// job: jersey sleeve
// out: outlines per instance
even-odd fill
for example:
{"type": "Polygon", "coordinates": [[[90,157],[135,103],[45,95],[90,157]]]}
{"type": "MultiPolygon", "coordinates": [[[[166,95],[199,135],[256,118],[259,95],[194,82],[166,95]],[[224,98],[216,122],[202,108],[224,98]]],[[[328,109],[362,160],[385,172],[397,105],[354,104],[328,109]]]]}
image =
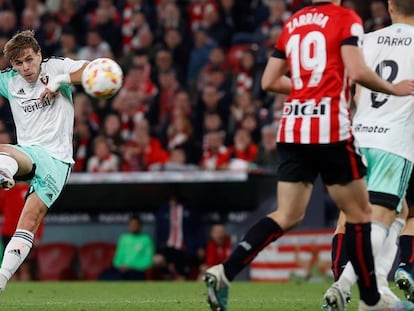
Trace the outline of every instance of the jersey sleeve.
{"type": "Polygon", "coordinates": [[[56,57],[58,58],[52,58],[48,61],[53,63],[53,65],[58,74],[69,74],[74,72],[80,69],[87,61],[81,60],[74,60],[70,58],[56,57]]]}
{"type": "Polygon", "coordinates": [[[10,68],[7,68],[7,69],[0,71],[0,94],[1,96],[6,98],[9,99],[9,93],[8,89],[9,81],[15,74],[16,76],[16,72],[10,68]]]}
{"type": "Polygon", "coordinates": [[[279,58],[286,59],[285,46],[286,44],[287,28],[284,24],[284,26],[282,29],[282,31],[275,45],[275,49],[273,53],[272,54],[273,57],[279,58]]]}
{"type": "Polygon", "coordinates": [[[357,45],[361,47],[362,40],[364,35],[364,31],[361,18],[354,12],[348,9],[346,14],[341,18],[342,29],[341,36],[341,40],[343,44],[357,45]]]}

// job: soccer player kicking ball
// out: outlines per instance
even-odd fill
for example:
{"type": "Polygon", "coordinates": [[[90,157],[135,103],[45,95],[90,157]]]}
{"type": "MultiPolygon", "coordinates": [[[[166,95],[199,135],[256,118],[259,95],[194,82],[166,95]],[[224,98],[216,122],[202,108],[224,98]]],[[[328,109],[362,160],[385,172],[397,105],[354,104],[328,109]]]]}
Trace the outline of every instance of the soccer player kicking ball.
{"type": "Polygon", "coordinates": [[[360,295],[359,310],[411,310],[412,305],[405,304],[389,295],[379,293],[376,281],[371,243],[371,211],[364,177],[366,170],[361,158],[354,145],[349,114],[348,100],[350,95],[348,77],[358,83],[375,91],[395,95],[413,95],[414,82],[406,80],[393,84],[382,79],[365,64],[363,56],[358,44],[363,35],[362,20],[351,10],[339,6],[340,0],[324,1],[314,0],[312,5],[297,12],[286,21],[272,57],[268,61],[262,79],[262,87],[268,91],[290,93],[285,103],[278,133],[278,149],[281,159],[278,173],[277,194],[277,210],[262,219],[250,229],[233,252],[228,260],[207,270],[205,274],[205,282],[208,289],[208,301],[212,310],[227,310],[228,291],[229,283],[266,245],[279,238],[287,231],[294,227],[303,219],[316,177],[320,174],[331,196],[339,208],[345,212],[347,218],[345,238],[349,256],[358,277],[358,286],[360,295]],[[284,77],[289,71],[291,79],[284,77]]]}
{"type": "Polygon", "coordinates": [[[0,269],[0,291],[4,290],[9,280],[28,255],[33,243],[35,233],[48,210],[58,197],[68,179],[73,162],[72,155],[72,144],[74,113],[70,84],[80,84],[82,72],[86,65],[87,61],[76,61],[66,58],[52,58],[43,60],[40,47],[34,36],[34,32],[28,30],[17,33],[9,40],[4,48],[4,54],[10,61],[12,68],[4,70],[0,73],[0,95],[9,100],[17,134],[17,145],[0,145],[0,188],[9,189],[14,186],[15,180],[24,180],[30,184],[26,200],[18,222],[16,231],[5,249],[0,269]]]}

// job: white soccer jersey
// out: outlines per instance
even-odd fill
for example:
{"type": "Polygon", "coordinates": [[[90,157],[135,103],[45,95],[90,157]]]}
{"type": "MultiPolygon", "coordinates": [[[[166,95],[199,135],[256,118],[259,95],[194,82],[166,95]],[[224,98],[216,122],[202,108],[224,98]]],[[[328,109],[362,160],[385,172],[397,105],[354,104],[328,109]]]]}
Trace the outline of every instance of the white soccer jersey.
{"type": "Polygon", "coordinates": [[[62,161],[69,163],[74,163],[72,142],[73,134],[74,112],[71,89],[70,85],[62,85],[58,94],[53,100],[41,103],[39,97],[44,90],[49,80],[53,77],[59,74],[67,74],[79,70],[85,61],[77,61],[66,58],[51,58],[44,60],[41,64],[41,71],[36,83],[29,83],[14,70],[10,68],[0,73],[0,94],[9,100],[16,128],[17,138],[17,144],[24,146],[36,145],[42,147],[52,156],[62,161]]]}
{"type": "MultiPolygon", "coordinates": [[[[356,113],[353,120],[353,130],[360,147],[376,148],[399,155],[414,162],[414,96],[397,97],[374,92],[366,88],[361,88],[356,113]]],[[[395,83],[405,79],[414,79],[414,27],[403,24],[395,24],[383,29],[365,35],[363,49],[365,59],[368,65],[372,68],[382,77],[390,82],[395,83]]]]}

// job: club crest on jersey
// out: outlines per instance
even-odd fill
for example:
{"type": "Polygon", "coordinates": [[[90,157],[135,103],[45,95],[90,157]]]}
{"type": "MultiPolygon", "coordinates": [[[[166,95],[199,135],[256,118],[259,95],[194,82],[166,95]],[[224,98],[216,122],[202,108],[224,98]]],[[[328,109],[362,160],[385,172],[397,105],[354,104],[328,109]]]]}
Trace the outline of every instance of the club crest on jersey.
{"type": "Polygon", "coordinates": [[[43,73],[42,72],[40,79],[41,83],[45,85],[46,87],[47,85],[49,80],[49,76],[43,73]]]}
{"type": "Polygon", "coordinates": [[[330,99],[324,98],[318,105],[314,100],[310,100],[302,103],[296,100],[289,103],[285,103],[283,109],[283,116],[312,116],[325,115],[327,111],[327,106],[329,105],[330,99]]]}

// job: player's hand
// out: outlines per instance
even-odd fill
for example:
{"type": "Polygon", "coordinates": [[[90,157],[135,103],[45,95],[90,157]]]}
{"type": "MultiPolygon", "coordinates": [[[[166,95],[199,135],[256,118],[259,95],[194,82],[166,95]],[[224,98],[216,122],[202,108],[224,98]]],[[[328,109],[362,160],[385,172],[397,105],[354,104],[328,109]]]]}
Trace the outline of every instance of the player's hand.
{"type": "Polygon", "coordinates": [[[42,103],[48,100],[50,101],[54,98],[55,98],[58,93],[59,92],[52,92],[49,88],[45,88],[45,90],[41,93],[39,98],[42,103]]]}
{"type": "Polygon", "coordinates": [[[399,96],[403,96],[414,95],[414,80],[404,80],[402,81],[398,82],[400,83],[393,84],[393,95],[399,96]]]}

